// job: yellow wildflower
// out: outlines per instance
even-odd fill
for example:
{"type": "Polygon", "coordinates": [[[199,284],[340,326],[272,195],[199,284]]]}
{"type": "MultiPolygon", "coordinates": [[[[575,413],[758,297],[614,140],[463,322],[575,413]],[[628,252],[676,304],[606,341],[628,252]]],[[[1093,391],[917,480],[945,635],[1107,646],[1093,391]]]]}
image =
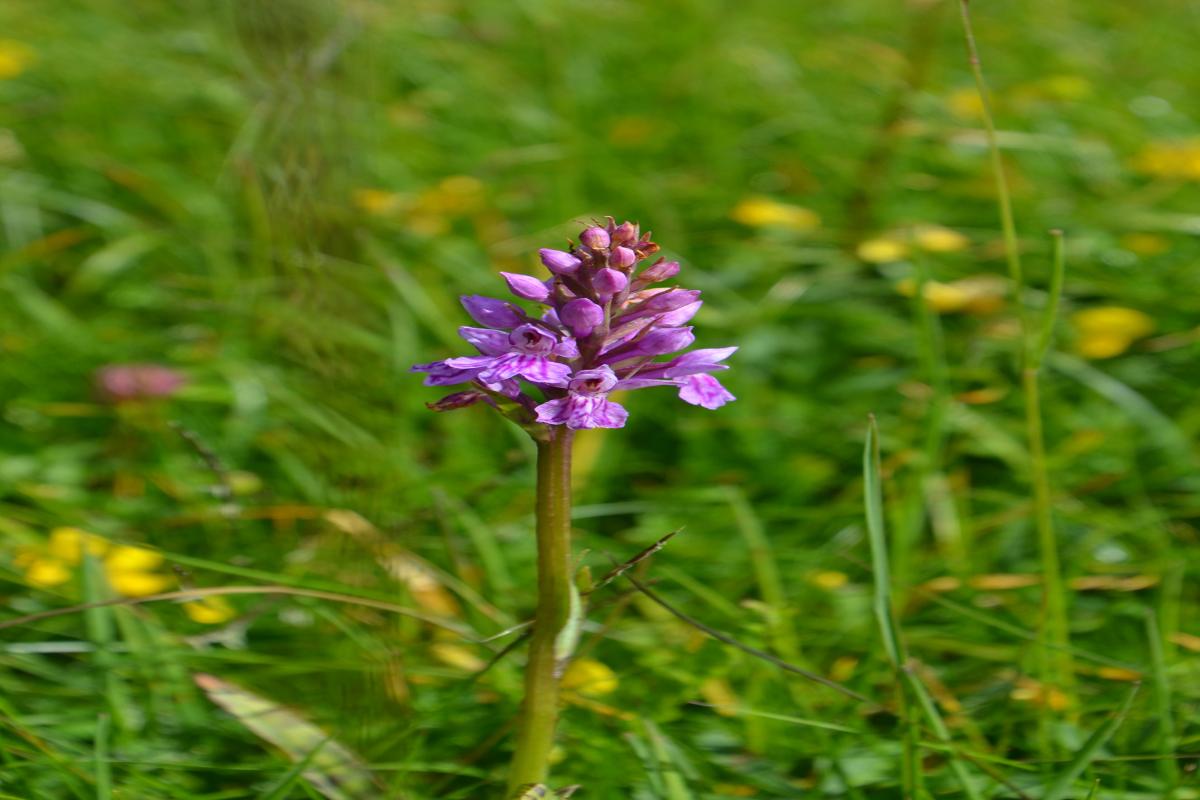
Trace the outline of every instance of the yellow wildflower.
{"type": "Polygon", "coordinates": [[[930,308],[940,313],[957,312],[963,310],[971,299],[969,292],[954,284],[948,284],[935,281],[927,281],[924,287],[924,299],[930,308]]]}
{"type": "Polygon", "coordinates": [[[844,586],[848,583],[849,578],[847,574],[843,572],[832,570],[825,570],[816,572],[810,575],[809,580],[811,584],[818,588],[830,591],[836,590],[844,586]]]}
{"type": "Polygon", "coordinates": [[[0,39],[0,80],[16,77],[23,73],[34,60],[35,56],[33,49],[23,43],[6,39],[0,39]]]}
{"type": "Polygon", "coordinates": [[[961,251],[969,246],[969,241],[966,236],[952,229],[936,225],[923,225],[917,227],[913,233],[914,241],[919,248],[931,252],[941,253],[961,251]]]}
{"type": "Polygon", "coordinates": [[[597,697],[609,694],[618,688],[619,680],[613,670],[598,660],[586,658],[580,658],[572,661],[563,675],[561,685],[564,690],[574,691],[585,697],[597,697]]]}
{"type": "Polygon", "coordinates": [[[731,218],[739,223],[752,227],[781,228],[796,231],[808,231],[816,228],[820,223],[820,217],[812,210],[799,206],[782,203],[767,197],[754,196],[743,199],[730,212],[731,218]]]}
{"type": "Polygon", "coordinates": [[[84,547],[93,557],[100,557],[107,551],[109,544],[106,539],[74,527],[60,527],[52,530],[46,547],[47,555],[71,565],[78,565],[81,561],[84,547]]]}
{"type": "Polygon", "coordinates": [[[1200,139],[1150,142],[1134,157],[1133,166],[1136,171],[1153,177],[1173,179],[1200,180],[1200,139]]]}
{"type": "Polygon", "coordinates": [[[60,561],[47,558],[36,558],[26,565],[25,580],[29,585],[38,588],[51,588],[65,583],[71,579],[71,571],[69,566],[60,561]]]}
{"type": "Polygon", "coordinates": [[[162,565],[164,559],[160,553],[142,548],[123,545],[117,545],[110,550],[105,560],[105,567],[108,572],[144,572],[153,570],[162,565]]]}
{"type": "Polygon", "coordinates": [[[219,624],[227,621],[236,616],[236,611],[224,597],[215,595],[184,603],[183,608],[188,617],[197,623],[206,624],[219,624]]]}
{"type": "Polygon", "coordinates": [[[857,247],[856,254],[864,262],[876,264],[888,263],[902,260],[908,255],[909,247],[902,241],[889,238],[877,238],[863,241],[857,247]]]}
{"type": "Polygon", "coordinates": [[[160,593],[169,589],[173,583],[172,579],[165,575],[149,572],[131,571],[129,572],[109,572],[106,577],[111,588],[120,595],[128,597],[143,597],[160,593]]]}
{"type": "Polygon", "coordinates": [[[1123,353],[1137,340],[1151,333],[1155,326],[1153,319],[1142,312],[1132,309],[1114,306],[1108,306],[1082,310],[1071,315],[1071,322],[1078,335],[1076,346],[1079,353],[1085,357],[1096,359],[1109,358],[1123,353]]]}
{"type": "Polygon", "coordinates": [[[148,549],[116,544],[109,552],[104,561],[104,569],[107,580],[112,589],[119,594],[129,597],[140,597],[159,593],[168,590],[173,584],[173,580],[170,576],[154,571],[161,567],[164,560],[160,553],[148,549]]]}
{"type": "Polygon", "coordinates": [[[355,190],[352,195],[353,204],[362,210],[374,215],[384,215],[395,211],[399,206],[400,196],[393,192],[375,188],[360,188],[355,190]]]}
{"type": "MultiPolygon", "coordinates": [[[[927,280],[924,285],[924,297],[927,304],[931,309],[939,313],[958,313],[987,314],[996,311],[1002,305],[1005,286],[1003,279],[987,275],[970,277],[947,283],[927,280]]],[[[916,294],[916,281],[910,277],[899,282],[896,288],[903,296],[912,297],[916,294]]]]}
{"type": "Polygon", "coordinates": [[[144,596],[163,592],[173,585],[172,577],[158,571],[165,561],[160,553],[146,548],[113,544],[104,538],[75,527],[60,527],[52,530],[44,546],[26,549],[17,554],[16,565],[25,569],[26,580],[31,586],[46,588],[61,585],[69,581],[74,568],[81,564],[84,551],[102,562],[105,576],[111,588],[118,594],[133,597],[144,596]]]}

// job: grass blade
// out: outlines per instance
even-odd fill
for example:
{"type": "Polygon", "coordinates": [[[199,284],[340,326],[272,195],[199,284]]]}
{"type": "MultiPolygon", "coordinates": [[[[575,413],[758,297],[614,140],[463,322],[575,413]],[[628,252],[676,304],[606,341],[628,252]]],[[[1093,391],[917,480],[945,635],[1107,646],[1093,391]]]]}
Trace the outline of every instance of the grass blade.
{"type": "MultiPolygon", "coordinates": [[[[950,733],[927,690],[908,667],[908,660],[892,607],[891,584],[883,503],[878,426],[872,415],[869,420],[863,459],[864,487],[864,501],[874,580],[873,605],[885,650],[896,674],[897,683],[904,688],[903,715],[906,727],[905,758],[906,789],[909,795],[918,793],[922,776],[919,755],[919,731],[913,719],[913,700],[932,728],[938,740],[947,745],[951,744],[950,733]]],[[[950,767],[967,796],[973,800],[983,800],[961,760],[951,758],[950,767]]]]}
{"type": "Polygon", "coordinates": [[[104,714],[100,714],[97,719],[94,741],[94,761],[95,795],[98,800],[110,800],[112,796],[112,786],[111,765],[109,759],[109,746],[110,718],[104,714]]]}
{"type": "Polygon", "coordinates": [[[1159,772],[1168,790],[1167,797],[1172,797],[1180,782],[1179,765],[1174,755],[1177,741],[1172,714],[1172,698],[1163,643],[1163,633],[1158,622],[1158,617],[1152,610],[1148,610],[1145,622],[1151,662],[1155,714],[1158,727],[1157,751],[1161,757],[1158,763],[1159,772]]]}
{"type": "Polygon", "coordinates": [[[1056,781],[1050,786],[1042,797],[1042,800],[1059,800],[1071,787],[1074,782],[1089,766],[1097,755],[1124,721],[1132,705],[1134,699],[1140,687],[1135,685],[1127,697],[1121,708],[1115,713],[1091,735],[1056,781]]]}
{"type": "Polygon", "coordinates": [[[375,777],[354,754],[319,728],[293,712],[271,701],[208,674],[196,674],[194,680],[213,702],[220,706],[258,736],[281,750],[292,760],[298,762],[309,761],[308,767],[302,771],[304,778],[330,800],[365,800],[378,796],[379,786],[375,777]]]}

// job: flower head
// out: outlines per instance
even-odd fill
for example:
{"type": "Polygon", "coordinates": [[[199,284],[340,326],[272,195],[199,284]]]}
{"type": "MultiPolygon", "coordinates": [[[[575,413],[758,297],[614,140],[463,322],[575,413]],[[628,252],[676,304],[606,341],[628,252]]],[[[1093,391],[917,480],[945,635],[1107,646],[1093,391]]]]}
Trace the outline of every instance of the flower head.
{"type": "Polygon", "coordinates": [[[40,588],[53,588],[68,583],[85,558],[94,558],[101,564],[108,584],[118,594],[128,597],[141,597],[168,590],[175,582],[163,569],[164,559],[160,553],[145,548],[113,543],[102,537],[74,527],[60,527],[53,530],[43,547],[24,548],[19,552],[16,561],[17,565],[25,569],[25,579],[29,585],[40,588]]]}
{"type": "Polygon", "coordinates": [[[1085,358],[1102,359],[1117,356],[1129,349],[1135,341],[1152,333],[1155,327],[1154,320],[1144,313],[1135,309],[1113,306],[1103,306],[1081,310],[1073,314],[1070,320],[1078,333],[1077,349],[1085,358]]]}
{"type": "Polygon", "coordinates": [[[680,353],[696,340],[689,322],[702,305],[698,291],[658,285],[679,273],[679,262],[651,259],[660,247],[637,224],[607,219],[607,224],[594,224],[579,234],[580,244],[566,250],[540,249],[538,257],[552,276],[547,280],[527,275],[501,273],[512,294],[537,305],[542,309],[532,314],[513,303],[481,296],[463,297],[463,306],[480,327],[463,326],[458,333],[480,353],[413,366],[429,386],[471,385],[429,406],[441,412],[486,401],[536,434],[546,426],[563,425],[571,429],[623,427],[628,416],[626,409],[608,397],[613,391],[660,386],[674,386],[683,401],[713,410],[735,398],[710,374],[727,368],[724,362],[737,348],[706,349],[680,353]]]}
{"type": "Polygon", "coordinates": [[[95,378],[96,385],[100,393],[111,402],[118,403],[149,400],[171,396],[186,383],[186,378],[180,373],[172,368],[157,364],[110,364],[97,371],[95,378]]]}

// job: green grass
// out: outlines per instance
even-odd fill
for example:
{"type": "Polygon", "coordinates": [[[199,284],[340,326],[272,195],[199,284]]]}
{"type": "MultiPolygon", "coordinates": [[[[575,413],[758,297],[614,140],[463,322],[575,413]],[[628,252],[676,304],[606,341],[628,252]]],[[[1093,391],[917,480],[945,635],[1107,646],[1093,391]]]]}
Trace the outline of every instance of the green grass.
{"type": "Polygon", "coordinates": [[[674,615],[622,577],[592,595],[579,651],[613,670],[616,688],[565,707],[553,787],[582,784],[577,798],[848,797],[1199,798],[1199,585],[1200,279],[1195,166],[1145,171],[1147,147],[1196,138],[1195,11],[1176,1],[971,4],[972,21],[991,93],[996,148],[990,153],[955,3],[633,2],[239,0],[189,4],[70,0],[55,8],[21,0],[0,5],[0,578],[9,626],[0,625],[0,798],[316,798],[329,752],[352,754],[390,798],[499,798],[520,691],[523,650],[502,654],[533,607],[533,448],[519,429],[476,409],[438,416],[409,364],[453,353],[461,293],[496,292],[498,270],[525,269],[595,214],[642,220],[708,300],[696,323],[700,346],[741,345],[724,378],[739,400],[715,412],[681,407],[670,393],[638,392],[626,430],[581,436],[577,458],[576,547],[597,577],[677,528],[683,531],[629,574],[684,616],[674,615]],[[97,558],[54,587],[30,586],[27,558],[64,525],[164,553],[169,598],[115,606],[97,558]],[[212,674],[328,735],[323,749],[278,747],[211,701],[193,682],[212,674]],[[93,394],[92,373],[106,363],[162,361],[187,373],[188,386],[164,404],[115,408],[93,394]],[[1019,259],[1019,290],[992,308],[938,312],[897,289],[909,277],[919,293],[966,278],[1010,279],[1010,259],[1019,259]],[[1076,312],[1106,305],[1141,310],[1155,326],[1112,357],[1088,356],[1076,312]],[[822,220],[810,230],[744,225],[735,208],[756,195],[810,209],[822,220]],[[910,255],[879,265],[858,258],[857,244],[886,235],[909,244],[910,255]],[[220,596],[237,616],[214,626],[189,619],[180,602],[220,596]],[[921,224],[962,232],[967,248],[930,253],[915,246],[921,224]],[[864,489],[861,457],[873,413],[880,457],[864,489]],[[997,218],[997,173],[1008,186],[1012,216],[997,218]],[[846,687],[849,695],[804,678],[805,670],[846,687]],[[706,636],[690,619],[744,645],[706,636]]]}

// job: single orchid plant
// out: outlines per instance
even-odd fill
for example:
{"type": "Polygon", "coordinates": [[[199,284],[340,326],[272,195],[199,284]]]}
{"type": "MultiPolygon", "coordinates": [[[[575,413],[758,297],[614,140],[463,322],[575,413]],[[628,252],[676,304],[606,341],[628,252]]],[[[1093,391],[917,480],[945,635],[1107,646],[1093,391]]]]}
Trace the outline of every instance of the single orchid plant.
{"type": "Polygon", "coordinates": [[[475,295],[460,298],[467,312],[480,327],[462,326],[458,332],[479,354],[414,365],[428,386],[467,386],[429,405],[433,410],[446,411],[482,403],[491,406],[527,430],[538,444],[537,498],[538,598],[525,675],[525,694],[509,782],[510,796],[523,796],[522,791],[544,787],[558,713],[558,681],[570,657],[582,610],[574,583],[570,541],[570,460],[574,430],[624,427],[629,412],[610,396],[617,391],[660,386],[674,387],[683,401],[713,410],[736,398],[711,374],[728,368],[725,361],[737,347],[685,350],[695,341],[690,322],[702,305],[698,291],[665,284],[681,271],[678,262],[652,258],[661,249],[637,224],[608,222],[587,227],[567,250],[541,249],[538,256],[551,275],[545,279],[525,274],[501,273],[513,296],[534,306],[532,312],[522,303],[475,295]]]}

